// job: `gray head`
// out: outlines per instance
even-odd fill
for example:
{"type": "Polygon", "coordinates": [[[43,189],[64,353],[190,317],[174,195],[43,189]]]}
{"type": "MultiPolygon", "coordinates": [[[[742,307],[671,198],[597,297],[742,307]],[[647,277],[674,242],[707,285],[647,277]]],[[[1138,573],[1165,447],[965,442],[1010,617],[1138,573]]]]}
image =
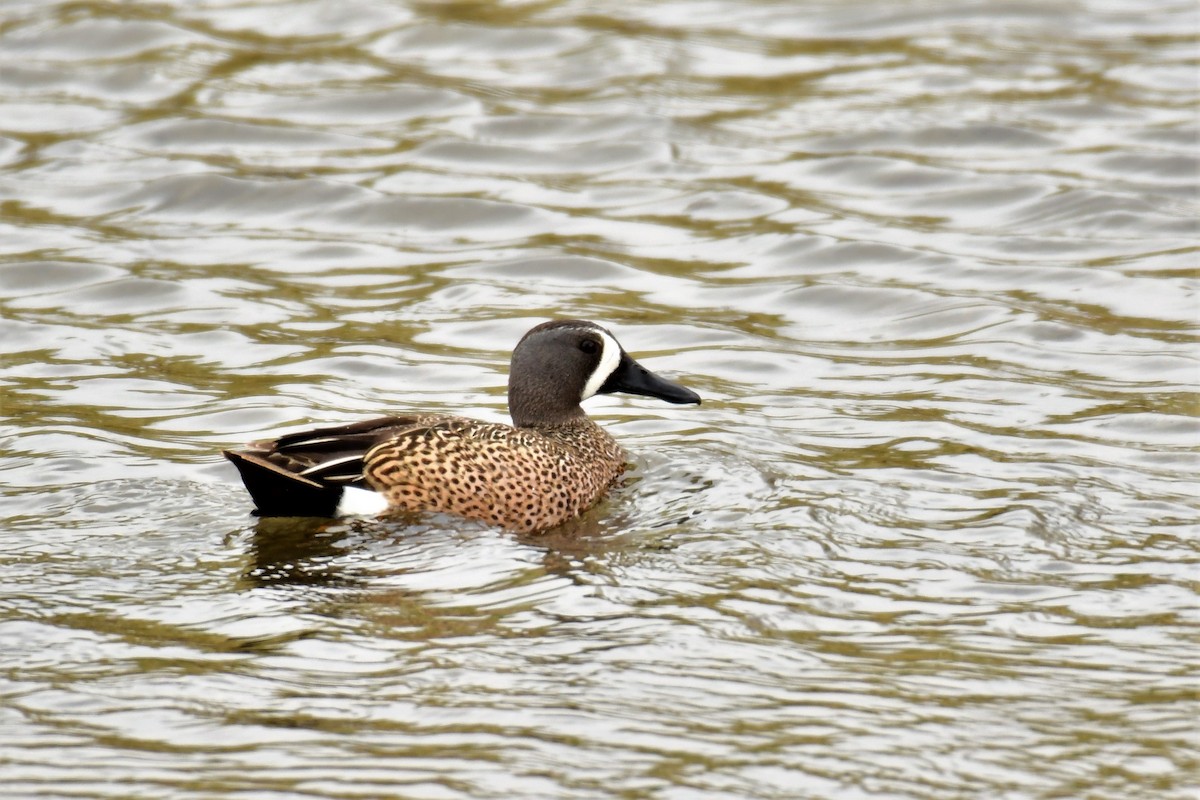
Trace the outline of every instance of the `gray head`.
{"type": "Polygon", "coordinates": [[[586,416],[579,404],[593,395],[620,392],[656,397],[672,403],[700,403],[700,397],[689,389],[661,378],[640,365],[627,354],[609,331],[593,322],[582,320],[555,320],[535,326],[521,340],[513,351],[508,382],[508,404],[514,424],[520,427],[553,425],[586,416]]]}

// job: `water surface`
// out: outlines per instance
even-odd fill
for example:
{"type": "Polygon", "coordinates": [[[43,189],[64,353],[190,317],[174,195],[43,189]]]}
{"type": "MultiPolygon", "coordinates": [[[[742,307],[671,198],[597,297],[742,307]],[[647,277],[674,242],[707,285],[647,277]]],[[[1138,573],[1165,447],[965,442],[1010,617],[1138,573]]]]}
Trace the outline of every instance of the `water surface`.
{"type": "Polygon", "coordinates": [[[1188,798],[1200,791],[1197,271],[1197,10],[1193,2],[665,2],[210,2],[0,4],[0,697],[0,793],[11,797],[800,798],[1188,798]],[[501,421],[508,352],[526,328],[553,315],[600,320],[643,362],[703,394],[699,409],[623,397],[596,398],[588,408],[634,455],[630,479],[579,523],[533,538],[436,516],[413,521],[257,521],[220,449],[275,432],[395,411],[449,409],[501,421]]]}

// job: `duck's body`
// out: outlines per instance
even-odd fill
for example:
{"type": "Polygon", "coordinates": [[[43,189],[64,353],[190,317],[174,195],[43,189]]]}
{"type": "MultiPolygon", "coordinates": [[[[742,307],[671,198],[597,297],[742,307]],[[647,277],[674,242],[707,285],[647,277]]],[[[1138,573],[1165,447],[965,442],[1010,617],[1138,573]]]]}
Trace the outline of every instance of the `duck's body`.
{"type": "Polygon", "coordinates": [[[612,437],[585,415],[578,403],[594,394],[623,391],[654,396],[676,403],[699,403],[699,397],[689,390],[653,375],[630,358],[608,331],[593,323],[579,320],[561,320],[537,326],[525,335],[514,351],[509,381],[509,404],[514,426],[443,415],[390,417],[290,435],[224,453],[237,467],[261,514],[271,516],[333,516],[340,513],[380,513],[387,510],[440,511],[521,531],[543,530],[562,524],[593,505],[625,470],[625,453],[612,437]]]}

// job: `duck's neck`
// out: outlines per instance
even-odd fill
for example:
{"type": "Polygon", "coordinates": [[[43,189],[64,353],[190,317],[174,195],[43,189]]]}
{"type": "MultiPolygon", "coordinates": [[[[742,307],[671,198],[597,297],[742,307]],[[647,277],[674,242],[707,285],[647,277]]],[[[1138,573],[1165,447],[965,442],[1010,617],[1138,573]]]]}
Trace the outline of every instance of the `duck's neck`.
{"type": "Polygon", "coordinates": [[[518,427],[551,427],[568,424],[587,417],[580,404],[583,388],[582,381],[576,386],[571,385],[573,373],[569,370],[564,371],[552,353],[543,349],[523,346],[524,340],[514,351],[510,365],[508,385],[508,406],[514,425],[518,427]]]}
{"type": "Polygon", "coordinates": [[[515,426],[525,428],[552,427],[567,425],[590,420],[578,403],[565,403],[560,400],[561,396],[551,391],[537,391],[537,387],[519,387],[510,386],[508,402],[509,412],[515,426]]]}

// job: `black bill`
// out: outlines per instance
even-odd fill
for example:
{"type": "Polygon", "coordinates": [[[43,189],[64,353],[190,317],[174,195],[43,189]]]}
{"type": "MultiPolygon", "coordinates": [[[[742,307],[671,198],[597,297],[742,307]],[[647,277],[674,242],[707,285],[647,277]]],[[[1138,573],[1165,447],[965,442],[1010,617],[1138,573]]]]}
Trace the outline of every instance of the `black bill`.
{"type": "Polygon", "coordinates": [[[702,400],[695,392],[683,386],[667,380],[653,373],[638,363],[627,354],[622,351],[620,363],[597,392],[601,394],[620,392],[653,397],[675,404],[699,404],[702,400]]]}

